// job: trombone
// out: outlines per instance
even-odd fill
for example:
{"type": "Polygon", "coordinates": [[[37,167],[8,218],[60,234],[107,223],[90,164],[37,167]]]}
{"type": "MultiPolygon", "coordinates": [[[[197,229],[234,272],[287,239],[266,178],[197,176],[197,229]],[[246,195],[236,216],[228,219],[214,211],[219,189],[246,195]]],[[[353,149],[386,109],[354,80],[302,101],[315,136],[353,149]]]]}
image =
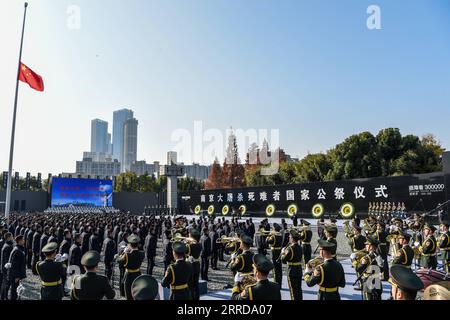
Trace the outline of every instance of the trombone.
{"type": "Polygon", "coordinates": [[[240,242],[240,239],[237,237],[228,237],[224,235],[222,236],[216,240],[216,243],[221,244],[227,244],[233,242],[240,242]]]}

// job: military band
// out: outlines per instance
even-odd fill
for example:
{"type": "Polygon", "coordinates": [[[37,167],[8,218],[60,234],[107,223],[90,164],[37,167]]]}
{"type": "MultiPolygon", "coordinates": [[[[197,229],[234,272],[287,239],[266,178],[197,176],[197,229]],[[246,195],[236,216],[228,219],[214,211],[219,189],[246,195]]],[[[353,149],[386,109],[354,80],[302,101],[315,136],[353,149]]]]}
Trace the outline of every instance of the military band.
{"type": "MultiPolygon", "coordinates": [[[[56,217],[53,223],[46,223],[44,219],[18,219],[9,226],[0,225],[0,285],[1,299],[15,300],[21,281],[27,278],[26,268],[40,278],[41,300],[60,300],[66,297],[75,300],[116,299],[114,273],[118,268],[120,293],[126,300],[151,300],[157,298],[158,282],[152,277],[159,238],[163,240],[164,275],[160,285],[170,289],[170,300],[200,300],[200,279],[209,281],[209,268],[218,269],[216,260],[225,260],[222,256],[228,256],[226,268],[230,271],[232,293],[230,298],[236,300],[280,300],[283,274],[286,278],[291,300],[303,300],[302,285],[317,288],[317,299],[322,300],[340,300],[339,290],[346,285],[343,268],[339,260],[349,258],[337,250],[338,227],[336,219],[321,222],[322,233],[318,241],[318,255],[311,251],[313,235],[310,222],[300,218],[300,224],[290,227],[285,222],[270,224],[264,218],[255,233],[253,222],[210,217],[190,220],[183,217],[138,218],[124,214],[111,217],[56,217]],[[104,275],[99,273],[99,264],[103,267],[104,275]],[[145,259],[148,269],[141,268],[145,259]]],[[[364,219],[361,228],[359,218],[345,221],[343,230],[351,252],[350,258],[357,280],[355,289],[360,290],[364,300],[382,300],[382,282],[390,281],[392,288],[392,299],[411,299],[421,290],[413,269],[437,270],[439,261],[444,271],[449,272],[450,254],[449,222],[441,221],[438,229],[417,215],[409,222],[396,218],[390,220],[371,217],[364,219]]]]}

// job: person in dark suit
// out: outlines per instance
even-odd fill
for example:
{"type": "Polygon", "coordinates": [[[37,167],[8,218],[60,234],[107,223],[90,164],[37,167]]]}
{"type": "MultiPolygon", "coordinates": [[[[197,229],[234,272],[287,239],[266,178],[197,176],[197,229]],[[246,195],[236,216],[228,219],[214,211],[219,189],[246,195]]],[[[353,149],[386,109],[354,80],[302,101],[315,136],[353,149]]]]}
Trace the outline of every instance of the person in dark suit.
{"type": "Polygon", "coordinates": [[[86,272],[84,275],[74,277],[71,293],[71,300],[102,300],[105,296],[109,301],[115,298],[115,292],[106,276],[100,275],[97,274],[98,264],[100,261],[100,254],[96,251],[89,251],[83,255],[81,262],[86,272]]]}
{"type": "Polygon", "coordinates": [[[61,241],[59,249],[59,252],[61,255],[66,254],[68,255],[70,250],[72,239],[72,234],[70,230],[66,229],[65,229],[63,233],[63,238],[65,238],[61,241]]]}
{"type": "Polygon", "coordinates": [[[13,249],[13,236],[11,232],[7,232],[4,237],[5,241],[3,246],[1,250],[0,261],[0,265],[2,273],[2,284],[0,298],[2,300],[8,300],[8,294],[11,284],[8,277],[8,269],[4,266],[8,263],[11,252],[13,249]]]}
{"type": "Polygon", "coordinates": [[[214,224],[213,223],[210,227],[210,230],[209,237],[211,241],[211,267],[213,270],[217,270],[218,256],[218,243],[217,245],[218,234],[216,230],[216,228],[214,224]]]}
{"type": "Polygon", "coordinates": [[[98,233],[98,229],[94,227],[92,230],[91,235],[89,239],[89,251],[93,251],[94,250],[100,253],[101,251],[101,246],[102,244],[100,239],[99,238],[98,233]]]}
{"type": "Polygon", "coordinates": [[[148,234],[145,239],[144,250],[146,254],[147,260],[147,273],[148,275],[152,275],[155,264],[155,260],[157,245],[158,238],[157,237],[156,231],[153,227],[148,234]]]}
{"type": "Polygon", "coordinates": [[[45,260],[45,255],[42,251],[42,250],[48,242],[50,235],[50,228],[49,226],[45,226],[43,230],[43,233],[40,239],[40,247],[39,251],[41,256],[41,260],[45,260]]]}
{"type": "Polygon", "coordinates": [[[209,236],[208,230],[209,229],[205,228],[203,230],[203,234],[200,239],[200,244],[202,245],[201,262],[201,279],[207,281],[209,280],[208,277],[209,260],[211,255],[211,240],[209,236]]]}
{"type": "Polygon", "coordinates": [[[42,235],[42,227],[39,225],[37,225],[36,230],[33,236],[32,245],[32,251],[33,253],[31,270],[34,275],[37,275],[36,270],[35,268],[37,263],[40,259],[40,242],[42,235]]]}
{"type": "Polygon", "coordinates": [[[268,276],[270,272],[274,267],[272,262],[262,254],[257,254],[253,256],[253,271],[256,283],[248,285],[241,292],[239,286],[235,286],[232,291],[232,300],[253,300],[257,301],[268,300],[281,300],[280,284],[275,283],[268,280],[268,276]]]}
{"type": "Polygon", "coordinates": [[[36,227],[34,223],[30,223],[30,227],[28,231],[25,235],[25,239],[26,259],[26,264],[28,269],[32,269],[33,248],[33,238],[36,231],[36,227]]]}
{"type": "Polygon", "coordinates": [[[112,279],[113,270],[114,264],[114,257],[117,251],[116,249],[116,245],[113,239],[112,230],[108,228],[107,235],[107,236],[103,243],[104,262],[105,266],[105,274],[108,280],[111,281],[112,279]]]}
{"type": "Polygon", "coordinates": [[[168,229],[167,228],[164,232],[163,246],[164,267],[166,271],[168,267],[173,261],[172,244],[170,241],[171,237],[171,231],[168,229]]]}
{"type": "Polygon", "coordinates": [[[81,263],[82,256],[81,245],[81,235],[77,233],[74,236],[74,240],[69,250],[69,254],[68,263],[69,266],[77,266],[80,272],[84,274],[84,269],[81,263]]]}
{"type": "Polygon", "coordinates": [[[9,261],[10,267],[8,271],[8,279],[11,286],[11,295],[10,293],[11,300],[17,300],[17,289],[20,283],[20,281],[26,278],[26,258],[25,249],[24,244],[25,246],[25,240],[24,236],[20,235],[15,238],[16,244],[10,255],[9,261]]]}
{"type": "Polygon", "coordinates": [[[81,249],[83,256],[89,249],[90,237],[91,235],[89,226],[86,226],[81,234],[81,238],[82,240],[81,245],[81,249]]]}

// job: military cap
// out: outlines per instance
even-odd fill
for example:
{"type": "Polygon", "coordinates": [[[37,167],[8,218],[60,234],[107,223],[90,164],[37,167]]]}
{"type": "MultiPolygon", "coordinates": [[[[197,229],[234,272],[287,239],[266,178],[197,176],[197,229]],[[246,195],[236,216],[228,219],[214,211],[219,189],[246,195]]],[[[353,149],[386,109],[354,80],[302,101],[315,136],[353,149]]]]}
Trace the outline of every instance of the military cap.
{"type": "Polygon", "coordinates": [[[200,233],[198,229],[194,228],[193,228],[189,230],[189,233],[194,237],[200,236],[200,233]]]}
{"type": "Polygon", "coordinates": [[[134,300],[153,300],[157,297],[158,293],[158,283],[152,276],[148,275],[141,275],[134,280],[132,284],[131,290],[132,296],[134,300]]]}
{"type": "Polygon", "coordinates": [[[403,238],[408,242],[410,241],[411,237],[411,235],[407,233],[400,233],[398,236],[398,238],[403,238]]]}
{"type": "Polygon", "coordinates": [[[273,263],[267,258],[262,254],[255,254],[253,258],[253,263],[258,271],[268,274],[274,267],[273,263]]]}
{"type": "Polygon", "coordinates": [[[300,239],[300,235],[298,231],[295,229],[291,229],[289,232],[291,236],[294,240],[298,240],[300,239]]]}
{"type": "Polygon", "coordinates": [[[337,219],[333,218],[331,219],[330,220],[331,223],[336,223],[337,221],[337,219]]]}
{"type": "Polygon", "coordinates": [[[58,248],[58,244],[54,242],[51,242],[47,244],[43,247],[42,252],[45,253],[50,253],[55,252],[58,248]]]}
{"type": "Polygon", "coordinates": [[[302,225],[307,226],[311,225],[310,224],[307,220],[303,219],[301,219],[301,221],[302,225]]]}
{"type": "Polygon", "coordinates": [[[244,234],[242,235],[241,236],[241,242],[245,244],[250,246],[253,245],[253,240],[248,235],[244,234]]]}
{"type": "Polygon", "coordinates": [[[450,222],[447,220],[443,221],[442,221],[440,225],[445,226],[448,228],[449,226],[450,228],[450,222]]]}
{"type": "Polygon", "coordinates": [[[430,285],[426,287],[423,295],[423,299],[426,300],[450,300],[450,281],[443,281],[430,285]]]}
{"type": "Polygon", "coordinates": [[[378,246],[379,245],[379,241],[375,238],[371,236],[367,236],[366,239],[365,245],[366,244],[378,246]]]}
{"type": "Polygon", "coordinates": [[[100,261],[100,255],[97,251],[93,250],[87,252],[82,256],[81,263],[82,265],[88,267],[93,267],[97,266],[100,261]]]}
{"type": "Polygon", "coordinates": [[[332,225],[326,225],[325,228],[325,230],[332,233],[332,232],[336,232],[337,231],[337,227],[332,225]]]}
{"type": "Polygon", "coordinates": [[[137,235],[134,234],[130,235],[127,239],[128,243],[134,244],[138,244],[140,242],[140,238],[137,235]]]}
{"type": "Polygon", "coordinates": [[[280,225],[278,223],[274,223],[273,226],[274,230],[278,232],[279,231],[282,229],[280,225]]]}
{"type": "Polygon", "coordinates": [[[319,239],[318,242],[320,248],[327,251],[331,251],[332,249],[336,247],[336,244],[328,241],[327,240],[319,239]]]}
{"type": "Polygon", "coordinates": [[[436,229],[432,224],[428,223],[427,222],[424,226],[424,229],[428,229],[432,231],[432,232],[436,231],[436,229]]]}
{"type": "Polygon", "coordinates": [[[175,253],[182,254],[186,253],[186,244],[183,242],[177,241],[172,244],[172,248],[175,253]]]}
{"type": "Polygon", "coordinates": [[[391,279],[390,277],[389,281],[392,285],[396,286],[403,291],[412,292],[416,292],[424,288],[424,285],[418,276],[410,269],[403,266],[397,265],[393,265],[390,269],[391,279]]]}

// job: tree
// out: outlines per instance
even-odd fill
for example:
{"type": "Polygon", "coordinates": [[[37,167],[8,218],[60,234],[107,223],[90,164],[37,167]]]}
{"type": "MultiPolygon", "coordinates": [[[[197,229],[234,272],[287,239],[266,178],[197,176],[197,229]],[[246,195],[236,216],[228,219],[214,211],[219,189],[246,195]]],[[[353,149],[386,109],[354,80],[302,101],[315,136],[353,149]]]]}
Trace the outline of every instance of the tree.
{"type": "Polygon", "coordinates": [[[228,144],[227,149],[226,158],[223,165],[222,174],[222,188],[233,188],[245,186],[245,170],[244,166],[240,162],[235,134],[231,133],[228,139],[228,144]]]}
{"type": "Polygon", "coordinates": [[[210,174],[208,178],[205,183],[205,189],[217,189],[222,187],[222,168],[217,158],[216,158],[212,166],[210,174]]]}

